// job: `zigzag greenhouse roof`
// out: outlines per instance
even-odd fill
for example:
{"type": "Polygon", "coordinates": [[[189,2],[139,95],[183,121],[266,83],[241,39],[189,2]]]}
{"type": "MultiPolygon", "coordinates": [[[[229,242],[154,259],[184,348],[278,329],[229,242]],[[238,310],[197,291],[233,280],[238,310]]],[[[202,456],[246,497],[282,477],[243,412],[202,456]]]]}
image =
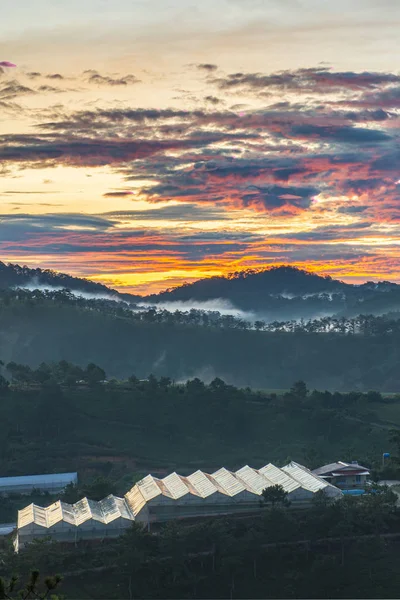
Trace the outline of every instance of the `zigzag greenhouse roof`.
{"type": "Polygon", "coordinates": [[[59,501],[45,508],[32,504],[18,512],[18,529],[33,523],[48,529],[61,521],[77,527],[91,519],[107,525],[119,517],[132,522],[145,507],[155,499],[167,498],[179,504],[181,499],[186,502],[188,498],[199,503],[215,494],[226,496],[227,501],[238,496],[244,492],[243,500],[247,502],[252,495],[256,501],[265,488],[275,485],[281,485],[289,494],[300,488],[314,493],[328,487],[340,496],[341,491],[304,467],[293,461],[281,469],[269,463],[257,471],[247,465],[235,472],[222,468],[211,474],[199,470],[186,477],[180,475],[174,472],[162,479],[148,475],[137,483],[121,498],[111,495],[98,502],[85,498],[74,504],[69,504],[59,501]]]}

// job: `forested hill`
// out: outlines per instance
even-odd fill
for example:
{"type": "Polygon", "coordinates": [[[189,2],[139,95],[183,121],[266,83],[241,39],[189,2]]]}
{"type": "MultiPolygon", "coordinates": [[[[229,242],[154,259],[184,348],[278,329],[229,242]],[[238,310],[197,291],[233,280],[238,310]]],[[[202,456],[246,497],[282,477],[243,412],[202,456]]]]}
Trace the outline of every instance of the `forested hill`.
{"type": "Polygon", "coordinates": [[[201,302],[222,299],[230,302],[239,309],[264,313],[264,317],[288,319],[295,318],[311,318],[317,316],[335,315],[354,316],[358,314],[383,314],[400,308],[400,285],[385,281],[376,283],[368,282],[361,285],[348,284],[327,276],[322,276],[289,266],[281,266],[256,271],[250,270],[236,273],[223,277],[215,277],[199,280],[193,283],[180,286],[146,298],[147,301],[155,303],[196,301],[201,302]]]}
{"type": "Polygon", "coordinates": [[[88,294],[119,297],[119,298],[134,301],[139,297],[128,294],[122,294],[117,291],[106,286],[83,278],[74,277],[68,274],[63,273],[59,273],[49,269],[31,268],[14,264],[6,264],[0,261],[0,289],[20,287],[39,288],[56,288],[67,289],[88,294]]]}
{"type": "MultiPolygon", "coordinates": [[[[248,270],[225,276],[202,279],[190,284],[185,284],[155,295],[141,296],[119,292],[104,285],[47,269],[31,268],[14,264],[5,264],[0,261],[0,289],[19,287],[33,289],[53,288],[67,289],[79,294],[118,298],[133,303],[156,304],[180,302],[187,303],[187,308],[198,303],[213,301],[217,311],[220,304],[229,303],[229,312],[234,313],[240,310],[253,313],[251,318],[260,318],[267,321],[301,319],[309,319],[334,315],[352,317],[361,314],[379,315],[400,310],[400,285],[385,281],[376,283],[370,282],[360,285],[348,284],[327,276],[321,276],[289,266],[275,267],[257,271],[248,270]]],[[[169,309],[174,310],[173,303],[169,309]]]]}
{"type": "Polygon", "coordinates": [[[111,377],[124,378],[135,372],[142,379],[151,373],[180,381],[195,377],[208,381],[220,377],[231,384],[256,388],[285,389],[295,380],[304,379],[313,388],[348,390],[354,389],[396,392],[400,391],[400,333],[398,313],[389,318],[368,317],[351,320],[324,319],[318,322],[277,324],[255,323],[252,329],[248,321],[197,311],[171,313],[153,310],[133,311],[126,303],[101,300],[83,300],[64,292],[45,293],[6,290],[0,293],[0,358],[5,362],[14,362],[37,366],[43,361],[67,360],[83,366],[91,362],[102,365],[111,377]]]}
{"type": "Polygon", "coordinates": [[[217,276],[199,280],[193,283],[182,285],[153,296],[152,298],[183,300],[194,298],[201,300],[205,300],[213,298],[229,298],[233,300],[243,294],[264,294],[291,295],[296,296],[329,292],[340,292],[351,286],[328,276],[323,277],[307,271],[288,266],[282,266],[265,269],[257,271],[249,270],[238,272],[225,276],[217,276]]]}

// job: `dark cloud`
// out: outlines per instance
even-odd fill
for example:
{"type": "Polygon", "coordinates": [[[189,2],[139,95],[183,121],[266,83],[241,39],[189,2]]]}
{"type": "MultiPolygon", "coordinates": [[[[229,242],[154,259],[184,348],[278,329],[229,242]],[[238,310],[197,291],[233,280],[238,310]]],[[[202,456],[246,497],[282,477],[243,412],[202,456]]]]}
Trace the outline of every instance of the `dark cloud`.
{"type": "Polygon", "coordinates": [[[223,100],[222,100],[215,96],[209,95],[204,97],[204,100],[209,103],[213,105],[217,105],[223,103],[223,100]]]}
{"type": "Polygon", "coordinates": [[[365,212],[368,208],[368,206],[358,205],[352,205],[348,206],[339,207],[337,212],[344,214],[359,214],[365,212]]]}
{"type": "Polygon", "coordinates": [[[215,78],[211,81],[221,89],[233,89],[240,88],[262,92],[275,90],[292,91],[299,93],[307,93],[312,92],[322,94],[344,91],[356,91],[379,88],[379,86],[400,83],[400,76],[391,73],[369,72],[334,72],[328,67],[320,67],[281,71],[267,75],[259,73],[232,73],[224,77],[215,78]]]}
{"type": "Polygon", "coordinates": [[[72,136],[68,139],[64,136],[47,137],[23,136],[4,136],[0,139],[7,140],[7,146],[0,145],[0,161],[9,162],[23,162],[27,164],[33,162],[44,163],[48,161],[60,164],[72,164],[76,166],[96,166],[118,164],[146,157],[169,150],[181,150],[206,146],[210,144],[230,139],[230,135],[216,132],[201,135],[198,139],[152,140],[114,140],[77,138],[72,136]],[[11,141],[20,139],[20,144],[11,141]]]}
{"type": "Polygon", "coordinates": [[[102,75],[96,71],[90,70],[84,71],[84,73],[89,83],[93,83],[98,85],[119,86],[125,86],[135,84],[140,82],[140,80],[131,74],[126,75],[121,77],[117,77],[107,76],[102,75]]]}
{"type": "Polygon", "coordinates": [[[37,93],[32,89],[24,86],[17,81],[13,80],[0,87],[0,99],[4,100],[7,99],[12,99],[18,97],[18,96],[34,94],[37,93]]]}
{"type": "Polygon", "coordinates": [[[39,85],[38,91],[42,92],[55,93],[59,93],[63,91],[65,91],[58,88],[56,88],[52,86],[46,85],[41,85],[40,87],[39,85]]]}
{"type": "Polygon", "coordinates": [[[302,125],[295,125],[290,128],[290,136],[295,138],[298,137],[306,139],[311,139],[315,138],[335,142],[348,144],[373,143],[377,143],[389,141],[391,137],[388,133],[378,130],[356,127],[350,127],[320,126],[308,124],[302,125]]]}
{"type": "Polygon", "coordinates": [[[0,214],[0,224],[2,232],[2,241],[9,241],[23,239],[23,235],[34,235],[42,233],[49,233],[59,231],[73,231],[74,229],[78,231],[86,230],[91,231],[105,231],[112,227],[113,222],[102,217],[78,214],[60,214],[55,214],[34,215],[28,214],[0,214]]]}
{"type": "Polygon", "coordinates": [[[277,236],[291,240],[296,240],[305,242],[310,241],[325,242],[323,241],[338,240],[336,241],[352,239],[356,242],[358,237],[366,237],[375,235],[379,235],[379,230],[370,222],[362,222],[349,225],[334,225],[317,227],[310,231],[306,231],[277,236]]]}
{"type": "Polygon", "coordinates": [[[217,65],[208,63],[201,63],[203,64],[198,64],[196,65],[197,69],[205,71],[210,73],[215,71],[218,69],[217,65]]]}
{"type": "Polygon", "coordinates": [[[21,195],[30,194],[49,194],[60,193],[56,191],[49,191],[45,190],[47,191],[7,191],[1,192],[1,194],[10,195],[16,195],[23,194],[21,195]]]}
{"type": "Polygon", "coordinates": [[[249,206],[260,205],[271,211],[284,208],[289,211],[294,208],[301,209],[306,209],[311,205],[312,197],[319,193],[318,188],[310,188],[298,187],[270,185],[271,186],[249,186],[244,194],[241,196],[244,206],[249,206]]]}
{"type": "Polygon", "coordinates": [[[106,217],[121,219],[130,219],[134,220],[139,219],[145,221],[159,220],[164,221],[215,221],[228,220],[229,216],[226,211],[210,206],[200,206],[193,204],[180,203],[182,204],[149,209],[144,211],[135,210],[123,211],[117,211],[105,213],[106,217]]]}
{"type": "Polygon", "coordinates": [[[134,193],[131,191],[111,191],[113,192],[108,192],[103,194],[103,197],[124,197],[132,195],[134,193]]]}
{"type": "Polygon", "coordinates": [[[61,74],[57,73],[53,73],[55,74],[50,74],[46,75],[47,80],[48,79],[55,80],[63,80],[64,78],[61,74]]]}
{"type": "Polygon", "coordinates": [[[400,108],[400,86],[395,86],[370,92],[366,92],[350,102],[350,106],[362,107],[380,107],[381,110],[385,108],[388,109],[396,109],[400,108]]]}

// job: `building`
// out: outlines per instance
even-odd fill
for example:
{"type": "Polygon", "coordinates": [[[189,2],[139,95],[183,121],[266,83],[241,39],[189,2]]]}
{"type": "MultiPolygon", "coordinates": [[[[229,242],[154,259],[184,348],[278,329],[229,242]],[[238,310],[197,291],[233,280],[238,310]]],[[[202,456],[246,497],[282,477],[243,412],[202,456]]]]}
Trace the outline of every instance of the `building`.
{"type": "Polygon", "coordinates": [[[220,515],[250,514],[260,511],[262,506],[261,495],[264,489],[279,484],[287,493],[292,507],[307,507],[317,491],[322,491],[332,498],[340,498],[343,492],[294,461],[282,468],[269,464],[258,470],[246,466],[235,472],[222,468],[211,474],[198,471],[186,477],[173,473],[162,479],[149,475],[140,481],[121,499],[112,495],[98,502],[85,498],[73,505],[58,501],[46,508],[32,504],[18,512],[18,526],[15,544],[16,551],[34,539],[49,536],[56,541],[73,542],[83,539],[100,539],[117,537],[135,521],[149,527],[153,524],[178,519],[208,517],[220,515]]]}
{"type": "Polygon", "coordinates": [[[0,495],[17,494],[29,494],[33,491],[47,492],[50,494],[58,494],[64,490],[68,484],[77,484],[78,480],[77,473],[61,473],[57,474],[36,475],[15,477],[4,477],[0,478],[0,495]]]}
{"type": "Polygon", "coordinates": [[[339,488],[344,490],[363,489],[365,486],[370,473],[368,469],[358,464],[357,460],[350,463],[340,461],[338,462],[326,465],[314,470],[313,473],[326,481],[339,488]]]}

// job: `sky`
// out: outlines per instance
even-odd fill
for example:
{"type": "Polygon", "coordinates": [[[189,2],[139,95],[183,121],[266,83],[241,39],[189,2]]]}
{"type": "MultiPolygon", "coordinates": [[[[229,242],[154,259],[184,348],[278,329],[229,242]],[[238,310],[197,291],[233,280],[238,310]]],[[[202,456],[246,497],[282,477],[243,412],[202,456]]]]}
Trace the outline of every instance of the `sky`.
{"type": "Polygon", "coordinates": [[[201,0],[68,0],[2,0],[0,28],[0,60],[15,63],[17,68],[0,68],[0,260],[66,272],[138,294],[152,293],[200,278],[247,269],[289,264],[351,282],[387,279],[400,282],[400,88],[399,53],[400,3],[396,0],[201,0]]]}

